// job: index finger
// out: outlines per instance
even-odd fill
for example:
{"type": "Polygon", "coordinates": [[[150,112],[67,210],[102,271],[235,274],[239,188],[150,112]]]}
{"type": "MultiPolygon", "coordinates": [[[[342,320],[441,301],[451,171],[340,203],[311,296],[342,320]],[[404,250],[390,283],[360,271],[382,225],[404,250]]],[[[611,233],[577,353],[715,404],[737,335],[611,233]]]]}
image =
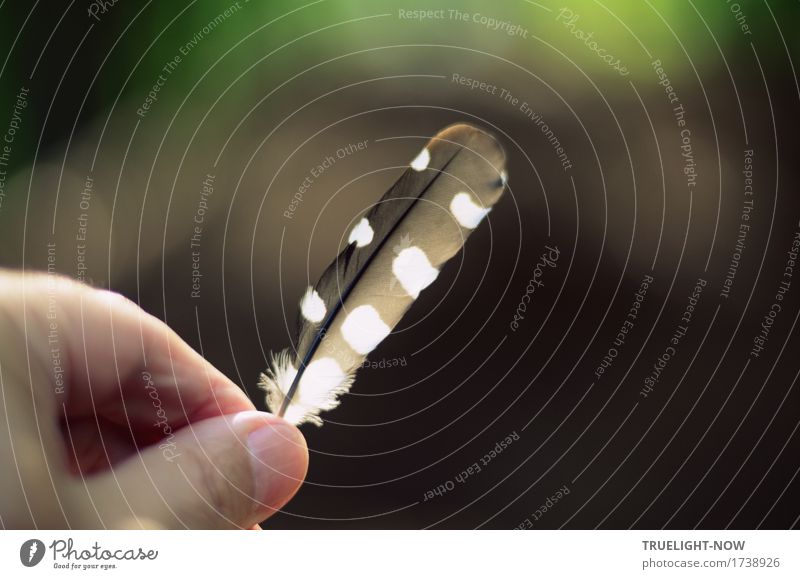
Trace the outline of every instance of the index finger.
{"type": "Polygon", "coordinates": [[[52,363],[53,353],[57,349],[61,364],[63,388],[61,393],[53,382],[59,377],[52,371],[48,373],[55,391],[64,402],[67,414],[76,418],[99,414],[123,424],[146,408],[151,417],[155,398],[174,428],[209,417],[254,409],[253,404],[241,389],[195,351],[165,324],[119,294],[91,288],[60,276],[11,274],[12,280],[4,279],[3,299],[10,315],[21,319],[30,360],[47,366],[52,363]]]}

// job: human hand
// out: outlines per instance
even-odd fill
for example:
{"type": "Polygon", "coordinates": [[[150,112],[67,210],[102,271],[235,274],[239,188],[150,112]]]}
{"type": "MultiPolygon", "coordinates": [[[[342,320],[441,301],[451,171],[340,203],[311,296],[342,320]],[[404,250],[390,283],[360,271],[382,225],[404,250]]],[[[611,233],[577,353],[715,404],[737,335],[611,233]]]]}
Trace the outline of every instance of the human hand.
{"type": "Polygon", "coordinates": [[[244,393],[164,324],[118,294],[97,290],[55,275],[0,272],[0,474],[0,524],[6,528],[252,528],[283,506],[296,492],[307,472],[308,454],[305,441],[298,429],[277,417],[257,411],[244,393]]]}

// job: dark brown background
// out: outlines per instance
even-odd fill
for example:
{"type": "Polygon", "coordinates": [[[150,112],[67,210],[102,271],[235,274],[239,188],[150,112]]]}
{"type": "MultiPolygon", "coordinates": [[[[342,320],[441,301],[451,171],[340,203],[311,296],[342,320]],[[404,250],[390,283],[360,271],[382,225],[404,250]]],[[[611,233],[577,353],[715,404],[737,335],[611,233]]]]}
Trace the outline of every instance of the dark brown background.
{"type": "Polygon", "coordinates": [[[473,23],[400,21],[397,3],[330,2],[286,17],[267,29],[257,28],[300,4],[249,7],[193,49],[145,120],[135,114],[165,61],[228,3],[178,2],[156,8],[123,0],[87,33],[86,6],[33,11],[12,5],[0,7],[8,65],[3,80],[3,124],[19,86],[31,86],[31,101],[15,151],[15,166],[0,213],[0,264],[10,267],[45,268],[47,242],[56,241],[58,271],[75,276],[75,232],[83,181],[90,172],[96,182],[90,211],[88,272],[94,284],[123,292],[169,324],[264,406],[255,385],[269,352],[289,346],[297,299],[336,254],[351,220],[381,196],[428,137],[447,124],[467,120],[495,132],[509,153],[509,191],[467,245],[370,360],[406,358],[406,367],[361,370],[353,390],[322,428],[302,427],[312,453],[308,480],[294,500],[268,524],[275,528],[512,528],[529,519],[535,528],[722,528],[788,528],[798,523],[798,339],[795,325],[800,311],[800,279],[795,277],[761,358],[748,360],[752,341],[773,300],[799,220],[797,115],[800,96],[794,69],[797,4],[782,6],[775,16],[761,5],[746,5],[754,34],[743,35],[725,8],[658,5],[671,28],[649,10],[614,6],[652,58],[617,20],[585,3],[575,3],[581,26],[630,65],[631,75],[623,78],[606,67],[548,11],[525,5],[463,5],[527,27],[529,39],[509,37],[473,23]],[[699,176],[691,194],[683,177],[679,130],[649,61],[660,57],[685,107],[699,176]],[[504,87],[543,116],[568,153],[574,167],[565,173],[539,127],[503,99],[451,83],[453,72],[504,87]],[[741,222],[743,150],[754,149],[754,212],[730,299],[719,297],[741,222]],[[709,281],[685,338],[652,394],[644,400],[638,393],[677,325],[697,278],[709,281]],[[635,326],[611,369],[597,381],[593,374],[619,327],[645,274],[655,277],[635,326]],[[191,299],[191,228],[204,178],[216,176],[201,244],[201,298],[191,299]],[[545,244],[562,251],[516,333],[508,326],[545,244]],[[316,181],[290,221],[282,213],[310,169],[341,146],[365,140],[368,148],[339,161],[316,181]],[[514,430],[520,438],[472,477],[428,501],[424,496],[471,466],[514,430]],[[571,491],[536,522],[532,514],[565,484],[571,491]],[[42,46],[62,14],[66,14],[45,51],[42,46]],[[40,54],[45,54],[32,80],[28,77],[40,54]],[[185,7],[176,24],[164,28],[185,7]]]}

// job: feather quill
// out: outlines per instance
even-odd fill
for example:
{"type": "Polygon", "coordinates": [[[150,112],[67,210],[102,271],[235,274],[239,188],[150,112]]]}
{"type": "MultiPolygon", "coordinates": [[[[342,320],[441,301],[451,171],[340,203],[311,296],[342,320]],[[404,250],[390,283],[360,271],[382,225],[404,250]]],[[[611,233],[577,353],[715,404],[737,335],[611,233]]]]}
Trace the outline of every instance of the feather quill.
{"type": "Polygon", "coordinates": [[[443,265],[459,251],[467,238],[500,198],[506,183],[505,156],[502,148],[493,136],[469,124],[458,124],[446,128],[433,137],[413,160],[408,168],[377,204],[358,220],[349,235],[347,245],[314,286],[307,289],[301,300],[293,353],[288,349],[271,356],[270,368],[260,376],[259,386],[265,390],[268,408],[294,424],[309,423],[322,425],[319,413],[337,407],[340,396],[349,390],[357,370],[371,351],[388,336],[421,292],[434,281],[443,265]]]}

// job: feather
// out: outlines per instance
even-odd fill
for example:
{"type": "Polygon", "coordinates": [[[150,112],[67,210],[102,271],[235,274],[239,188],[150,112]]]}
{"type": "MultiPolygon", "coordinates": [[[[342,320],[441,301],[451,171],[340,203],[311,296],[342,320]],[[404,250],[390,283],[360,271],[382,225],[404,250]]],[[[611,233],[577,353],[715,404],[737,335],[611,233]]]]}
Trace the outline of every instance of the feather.
{"type": "Polygon", "coordinates": [[[356,372],[368,354],[384,340],[423,290],[435,281],[443,265],[459,251],[468,236],[488,214],[503,192],[506,183],[505,156],[500,144],[488,133],[467,124],[457,124],[444,129],[431,139],[413,160],[408,168],[377,204],[358,220],[348,236],[348,245],[328,267],[314,287],[309,287],[301,299],[294,353],[287,349],[271,356],[270,367],[260,378],[259,386],[265,390],[268,408],[290,422],[323,424],[318,413],[338,407],[340,396],[349,390],[356,372]]]}

